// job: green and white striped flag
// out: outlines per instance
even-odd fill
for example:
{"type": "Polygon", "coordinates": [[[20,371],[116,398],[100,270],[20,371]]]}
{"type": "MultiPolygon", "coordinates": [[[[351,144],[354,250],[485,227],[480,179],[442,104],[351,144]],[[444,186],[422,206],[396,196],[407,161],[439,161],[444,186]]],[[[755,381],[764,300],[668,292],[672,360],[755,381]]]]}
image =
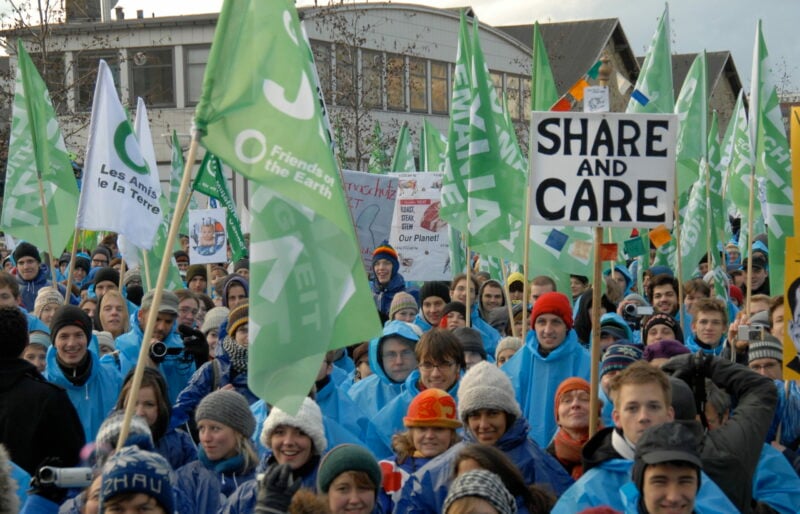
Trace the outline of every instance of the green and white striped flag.
{"type": "Polygon", "coordinates": [[[5,183],[5,192],[0,219],[0,225],[4,231],[17,239],[27,241],[41,249],[48,249],[42,204],[38,181],[42,181],[47,219],[50,230],[53,254],[59,255],[74,232],[79,193],[71,163],[46,86],[22,44],[22,40],[18,39],[18,58],[5,183]]]}
{"type": "Polygon", "coordinates": [[[790,154],[769,56],[759,19],[757,26],[753,62],[750,102],[750,127],[753,144],[756,175],[766,180],[766,204],[764,212],[768,233],[770,287],[772,296],[780,294],[784,291],[785,244],[786,237],[793,236],[793,219],[794,213],[790,154]]]}
{"type": "Polygon", "coordinates": [[[398,134],[394,153],[390,168],[390,172],[415,172],[417,171],[413,153],[413,147],[407,124],[403,124],[398,134]]]}
{"type": "Polygon", "coordinates": [[[447,148],[447,140],[441,132],[428,120],[424,118],[422,127],[422,131],[420,139],[420,165],[421,171],[444,171],[447,148]]]}
{"type": "MultiPolygon", "coordinates": [[[[741,218],[741,228],[738,243],[742,256],[747,254],[749,236],[747,232],[749,207],[749,196],[751,176],[753,172],[753,157],[747,113],[743,103],[744,92],[740,90],[736,103],[723,140],[722,148],[723,164],[727,163],[725,181],[725,204],[732,215],[738,213],[741,218]]],[[[762,219],[760,202],[756,200],[754,204],[754,220],[762,219]]],[[[753,194],[757,195],[757,189],[753,194]]]]}
{"type": "Polygon", "coordinates": [[[250,201],[251,220],[249,326],[248,386],[256,395],[290,413],[296,413],[313,384],[327,351],[372,338],[381,330],[338,170],[331,148],[314,73],[314,65],[310,46],[300,27],[296,9],[292,0],[226,0],[221,10],[197,108],[196,121],[202,144],[237,172],[251,180],[250,201]]]}
{"type": "MultiPolygon", "coordinates": [[[[678,129],[676,141],[677,196],[685,198],[690,187],[697,182],[699,175],[700,161],[706,158],[707,150],[708,89],[706,55],[704,51],[697,54],[685,78],[675,106],[675,112],[678,116],[678,129]]],[[[682,202],[678,205],[683,206],[682,202]]]]}
{"type": "Polygon", "coordinates": [[[708,154],[709,175],[708,190],[708,202],[711,232],[710,237],[710,246],[714,264],[725,264],[721,262],[720,253],[723,249],[727,239],[726,234],[730,232],[726,228],[729,224],[726,210],[724,207],[722,193],[724,174],[721,161],[722,157],[719,138],[718,116],[716,110],[712,112],[712,119],[707,142],[708,154]]]}

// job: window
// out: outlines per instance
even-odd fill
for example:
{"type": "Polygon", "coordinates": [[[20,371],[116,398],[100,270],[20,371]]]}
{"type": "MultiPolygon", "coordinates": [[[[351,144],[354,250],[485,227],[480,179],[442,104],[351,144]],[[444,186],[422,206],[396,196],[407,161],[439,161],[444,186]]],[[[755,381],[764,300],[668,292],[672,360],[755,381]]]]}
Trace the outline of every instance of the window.
{"type": "Polygon", "coordinates": [[[430,62],[431,69],[431,108],[433,113],[438,114],[448,114],[449,99],[448,90],[447,64],[442,62],[432,61],[430,62]]]}
{"type": "Polygon", "coordinates": [[[507,75],[506,90],[507,103],[509,114],[512,120],[520,120],[520,76],[507,75]]]}
{"type": "Polygon", "coordinates": [[[502,73],[496,72],[490,72],[491,79],[494,85],[499,102],[502,104],[503,92],[503,78],[502,73]]]}
{"type": "Polygon", "coordinates": [[[324,97],[326,104],[332,104],[331,63],[331,48],[329,43],[313,40],[310,43],[317,71],[319,81],[324,97]]]}
{"type": "Polygon", "coordinates": [[[428,109],[427,100],[427,64],[426,60],[414,57],[409,57],[409,76],[410,110],[414,112],[423,112],[427,113],[428,109]]]}
{"type": "Polygon", "coordinates": [[[202,85],[209,54],[210,46],[188,46],[184,48],[185,62],[186,105],[195,105],[198,103],[202,89],[202,85]]]}
{"type": "Polygon", "coordinates": [[[175,107],[175,101],[173,71],[173,48],[153,48],[133,49],[129,50],[132,91],[131,99],[134,103],[137,97],[142,97],[146,104],[151,107],[175,107]]]}
{"type": "Polygon", "coordinates": [[[80,52],[76,54],[75,58],[77,62],[77,71],[75,77],[75,84],[77,108],[80,111],[87,111],[91,109],[92,105],[95,86],[100,59],[105,59],[110,68],[118,94],[120,85],[120,62],[118,52],[111,50],[107,51],[92,51],[80,52]]]}
{"type": "Polygon", "coordinates": [[[387,105],[388,110],[406,111],[405,92],[405,61],[403,55],[393,54],[387,54],[387,58],[386,62],[387,66],[386,71],[387,76],[386,81],[387,105]]]}
{"type": "Polygon", "coordinates": [[[372,109],[382,109],[383,105],[383,94],[382,79],[384,70],[382,53],[377,51],[361,49],[361,91],[363,104],[365,108],[372,109]]]}
{"type": "Polygon", "coordinates": [[[336,90],[335,105],[355,107],[356,95],[355,81],[356,73],[355,65],[357,48],[349,45],[337,44],[336,49],[335,77],[336,81],[335,90],[336,90]]]}
{"type": "Polygon", "coordinates": [[[53,106],[57,113],[62,114],[67,112],[67,105],[66,98],[67,88],[65,84],[65,74],[64,52],[53,52],[47,54],[46,59],[41,54],[35,53],[30,56],[46,85],[53,106]]]}
{"type": "Polygon", "coordinates": [[[522,104],[521,106],[523,114],[524,121],[530,121],[531,105],[531,79],[527,78],[522,78],[522,104]]]}

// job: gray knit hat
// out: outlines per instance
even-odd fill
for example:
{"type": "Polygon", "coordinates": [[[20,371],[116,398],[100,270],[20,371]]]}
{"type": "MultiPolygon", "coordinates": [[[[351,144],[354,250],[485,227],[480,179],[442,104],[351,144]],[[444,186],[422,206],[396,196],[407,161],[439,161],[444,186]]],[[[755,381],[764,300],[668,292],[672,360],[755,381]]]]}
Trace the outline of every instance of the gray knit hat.
{"type": "Polygon", "coordinates": [[[195,415],[196,422],[207,419],[221,423],[232,428],[250,439],[255,430],[256,422],[245,397],[237,392],[229,390],[218,390],[209,394],[202,400],[197,408],[195,415]]]}
{"type": "Polygon", "coordinates": [[[508,336],[501,339],[498,343],[495,353],[495,359],[497,359],[501,352],[512,348],[515,352],[522,348],[523,344],[521,338],[508,336]]]}
{"type": "Polygon", "coordinates": [[[229,308],[220,306],[209,310],[206,314],[200,331],[206,336],[210,330],[219,329],[219,328],[225,320],[227,320],[229,313],[229,308]]]}
{"type": "Polygon", "coordinates": [[[93,331],[93,333],[97,339],[98,347],[102,349],[104,347],[108,349],[112,352],[116,350],[115,342],[113,336],[110,332],[106,331],[93,331]]]}
{"type": "Polygon", "coordinates": [[[261,443],[267,448],[271,450],[271,437],[274,431],[280,426],[290,426],[298,429],[305,433],[312,441],[314,446],[314,454],[319,455],[323,454],[327,446],[321,410],[315,402],[306,396],[297,414],[292,416],[277,407],[273,407],[264,423],[260,439],[261,443]]]}
{"type": "Polygon", "coordinates": [[[470,497],[477,497],[490,503],[499,514],[517,514],[517,507],[515,499],[507,489],[498,475],[483,469],[475,469],[458,476],[451,485],[441,512],[446,513],[452,503],[461,498],[470,497]]]}
{"type": "Polygon", "coordinates": [[[769,334],[764,334],[763,340],[759,341],[750,341],[748,352],[748,363],[758,359],[769,358],[782,362],[783,358],[783,346],[779,339],[769,334]]]}
{"type": "Polygon", "coordinates": [[[517,418],[521,416],[520,407],[515,397],[513,386],[507,375],[496,366],[486,361],[481,361],[468,370],[461,380],[458,393],[458,409],[460,418],[466,426],[468,415],[481,409],[496,409],[510,414],[517,418]]]}

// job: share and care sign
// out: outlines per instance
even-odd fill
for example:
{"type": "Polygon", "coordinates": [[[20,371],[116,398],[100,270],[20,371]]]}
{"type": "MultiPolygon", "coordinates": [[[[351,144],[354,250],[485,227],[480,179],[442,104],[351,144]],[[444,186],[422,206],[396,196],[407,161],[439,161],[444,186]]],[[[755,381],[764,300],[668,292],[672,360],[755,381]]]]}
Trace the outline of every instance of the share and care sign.
{"type": "Polygon", "coordinates": [[[531,179],[531,224],[571,226],[604,226],[650,228],[662,225],[672,228],[675,184],[675,151],[678,116],[659,114],[590,113],[567,112],[532,112],[531,179]]]}

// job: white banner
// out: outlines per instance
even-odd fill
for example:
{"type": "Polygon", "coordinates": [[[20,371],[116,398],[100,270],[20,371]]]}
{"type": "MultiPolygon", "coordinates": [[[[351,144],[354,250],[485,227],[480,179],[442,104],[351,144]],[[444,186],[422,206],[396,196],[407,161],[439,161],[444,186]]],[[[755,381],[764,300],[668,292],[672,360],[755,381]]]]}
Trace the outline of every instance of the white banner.
{"type": "Polygon", "coordinates": [[[189,232],[190,242],[189,249],[190,263],[195,264],[204,264],[225,263],[227,259],[226,208],[217,208],[215,209],[198,209],[189,211],[189,232]]]}
{"type": "Polygon", "coordinates": [[[532,151],[530,158],[531,174],[531,222],[536,225],[597,226],[652,228],[662,225],[672,228],[675,179],[675,147],[678,116],[666,114],[585,113],[567,112],[533,112],[531,121],[532,151]]]}
{"type": "Polygon", "coordinates": [[[385,240],[389,239],[397,191],[398,180],[396,175],[380,175],[348,170],[343,170],[344,187],[351,214],[355,224],[356,232],[360,246],[362,260],[368,274],[372,274],[372,254],[375,248],[385,240]]]}
{"type": "Polygon", "coordinates": [[[449,237],[447,229],[447,223],[439,218],[440,199],[443,173],[439,172],[393,173],[399,179],[397,197],[392,224],[390,243],[397,251],[400,262],[400,272],[407,281],[451,280],[452,276],[449,259],[449,237]]]}

